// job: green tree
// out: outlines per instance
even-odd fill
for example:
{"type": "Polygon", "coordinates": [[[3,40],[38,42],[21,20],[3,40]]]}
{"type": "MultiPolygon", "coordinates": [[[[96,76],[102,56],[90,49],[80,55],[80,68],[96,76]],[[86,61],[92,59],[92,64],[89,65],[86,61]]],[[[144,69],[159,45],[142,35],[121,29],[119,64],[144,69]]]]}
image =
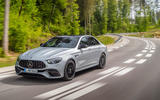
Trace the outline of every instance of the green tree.
{"type": "Polygon", "coordinates": [[[117,20],[118,18],[117,24],[117,28],[118,32],[128,32],[129,31],[129,27],[127,27],[131,24],[129,24],[129,20],[130,10],[129,11],[130,7],[130,4],[128,0],[119,0],[118,3],[118,16],[117,20]]]}
{"type": "Polygon", "coordinates": [[[4,0],[0,0],[0,46],[2,46],[1,43],[2,45],[2,40],[1,42],[3,35],[3,29],[4,15],[4,0]]]}
{"type": "Polygon", "coordinates": [[[102,20],[102,34],[105,34],[107,32],[108,20],[108,11],[107,13],[108,3],[107,5],[108,0],[103,0],[103,7],[104,5],[103,9],[102,20]]]}
{"type": "Polygon", "coordinates": [[[123,8],[123,0],[119,0],[118,3],[118,16],[117,20],[118,18],[117,23],[117,30],[121,31],[122,27],[123,14],[122,16],[123,10],[122,12],[123,8]]]}
{"type": "Polygon", "coordinates": [[[44,38],[49,36],[49,34],[45,34],[45,33],[42,29],[42,24],[40,24],[41,20],[39,17],[39,13],[38,9],[36,5],[37,4],[37,0],[24,0],[26,1],[21,0],[21,2],[20,2],[16,0],[11,0],[10,5],[11,5],[10,12],[10,18],[9,33],[10,31],[9,38],[10,38],[9,40],[10,46],[9,44],[10,50],[18,52],[23,52],[29,49],[39,46],[40,40],[41,42],[44,38]]]}
{"type": "Polygon", "coordinates": [[[112,33],[116,31],[117,27],[117,4],[116,0],[108,0],[108,31],[111,31],[112,33]]]}
{"type": "Polygon", "coordinates": [[[44,0],[46,1],[42,0],[37,0],[37,5],[39,13],[39,16],[41,20],[41,24],[43,25],[43,30],[51,33],[54,34],[60,35],[61,34],[66,34],[68,30],[64,30],[66,29],[64,21],[64,17],[65,9],[67,6],[67,0],[44,0]]]}
{"type": "Polygon", "coordinates": [[[38,4],[37,4],[40,14],[39,16],[41,20],[41,24],[43,25],[44,32],[45,31],[49,32],[55,35],[68,35],[79,34],[79,16],[78,5],[76,4],[76,0],[48,0],[42,1],[44,0],[38,0],[38,4]]]}
{"type": "Polygon", "coordinates": [[[69,35],[79,35],[80,34],[79,31],[79,26],[80,28],[79,21],[79,13],[78,9],[79,7],[77,3],[75,2],[78,0],[69,0],[68,3],[66,10],[66,16],[65,14],[66,17],[65,21],[66,21],[67,26],[69,30],[68,36],[69,35]]]}
{"type": "Polygon", "coordinates": [[[80,21],[82,27],[84,27],[85,34],[91,34],[92,32],[93,18],[94,13],[95,9],[95,4],[96,0],[78,0],[78,3],[80,7],[79,9],[80,11],[80,19],[81,23],[80,21]]]}
{"type": "Polygon", "coordinates": [[[9,0],[5,0],[5,6],[4,19],[4,23],[3,32],[4,30],[3,37],[3,51],[5,55],[8,55],[8,44],[9,46],[8,41],[8,36],[9,22],[9,11],[10,5],[9,4],[9,0]]]}
{"type": "Polygon", "coordinates": [[[160,20],[159,18],[158,24],[160,27],[160,20]]]}
{"type": "Polygon", "coordinates": [[[94,35],[98,35],[105,34],[107,31],[107,21],[108,23],[107,9],[108,5],[107,4],[107,0],[97,0],[96,3],[96,8],[94,14],[94,20],[93,24],[94,22],[93,27],[94,27],[93,30],[94,35]]]}

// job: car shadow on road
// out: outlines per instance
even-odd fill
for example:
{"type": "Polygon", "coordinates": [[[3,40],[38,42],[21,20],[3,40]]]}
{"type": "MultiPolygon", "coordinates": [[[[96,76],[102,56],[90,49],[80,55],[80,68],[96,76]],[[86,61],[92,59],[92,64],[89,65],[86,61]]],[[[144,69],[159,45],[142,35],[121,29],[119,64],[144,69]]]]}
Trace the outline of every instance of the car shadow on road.
{"type": "Polygon", "coordinates": [[[76,73],[75,78],[77,78],[90,73],[98,69],[97,68],[95,65],[95,67],[89,68],[87,69],[76,73]]]}
{"type": "Polygon", "coordinates": [[[66,82],[61,79],[53,79],[55,80],[40,78],[35,78],[29,77],[31,78],[27,78],[20,76],[10,76],[12,77],[5,78],[1,80],[0,81],[2,83],[11,85],[24,86],[39,85],[44,85],[55,84],[63,82],[66,82]]]}
{"type": "Polygon", "coordinates": [[[13,76],[1,79],[0,82],[6,84],[20,86],[24,86],[39,85],[48,85],[52,84],[52,85],[54,84],[66,82],[70,83],[71,82],[78,80],[78,78],[83,76],[84,75],[88,74],[94,71],[95,70],[97,70],[97,68],[95,67],[91,68],[90,68],[76,73],[75,78],[71,81],[65,81],[62,79],[52,79],[40,78],[36,78],[32,77],[28,78],[20,76],[13,76]]]}

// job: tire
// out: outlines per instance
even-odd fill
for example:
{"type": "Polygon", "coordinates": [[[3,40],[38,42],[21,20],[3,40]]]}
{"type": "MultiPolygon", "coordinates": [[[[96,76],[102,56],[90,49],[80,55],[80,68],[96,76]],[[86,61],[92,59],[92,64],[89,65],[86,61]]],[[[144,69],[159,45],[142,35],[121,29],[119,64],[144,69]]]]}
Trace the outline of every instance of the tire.
{"type": "Polygon", "coordinates": [[[64,73],[64,75],[63,80],[68,81],[72,80],[74,78],[75,74],[75,70],[76,66],[74,61],[73,60],[69,60],[69,62],[68,60],[65,66],[64,73]]]}
{"type": "Polygon", "coordinates": [[[98,69],[103,69],[105,67],[106,63],[106,55],[103,53],[100,58],[99,61],[98,69]]]}

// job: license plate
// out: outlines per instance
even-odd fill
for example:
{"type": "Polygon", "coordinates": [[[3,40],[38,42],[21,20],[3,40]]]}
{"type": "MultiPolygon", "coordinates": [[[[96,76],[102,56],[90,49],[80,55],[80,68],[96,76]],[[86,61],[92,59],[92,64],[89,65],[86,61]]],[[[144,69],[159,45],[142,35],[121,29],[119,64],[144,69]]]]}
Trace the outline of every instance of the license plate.
{"type": "Polygon", "coordinates": [[[33,73],[37,73],[37,70],[33,69],[28,69],[26,68],[25,67],[24,72],[33,73]]]}

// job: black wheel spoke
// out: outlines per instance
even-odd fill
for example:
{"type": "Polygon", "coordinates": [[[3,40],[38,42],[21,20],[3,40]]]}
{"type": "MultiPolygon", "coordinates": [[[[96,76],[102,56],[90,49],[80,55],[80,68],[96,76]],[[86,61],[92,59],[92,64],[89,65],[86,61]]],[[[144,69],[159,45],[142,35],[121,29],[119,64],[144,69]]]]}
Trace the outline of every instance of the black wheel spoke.
{"type": "Polygon", "coordinates": [[[106,63],[106,56],[104,55],[103,54],[100,58],[99,64],[99,68],[104,68],[104,67],[106,63]]]}
{"type": "Polygon", "coordinates": [[[69,78],[72,78],[75,72],[74,69],[74,64],[70,63],[69,65],[68,63],[67,70],[67,74],[69,78]]]}

